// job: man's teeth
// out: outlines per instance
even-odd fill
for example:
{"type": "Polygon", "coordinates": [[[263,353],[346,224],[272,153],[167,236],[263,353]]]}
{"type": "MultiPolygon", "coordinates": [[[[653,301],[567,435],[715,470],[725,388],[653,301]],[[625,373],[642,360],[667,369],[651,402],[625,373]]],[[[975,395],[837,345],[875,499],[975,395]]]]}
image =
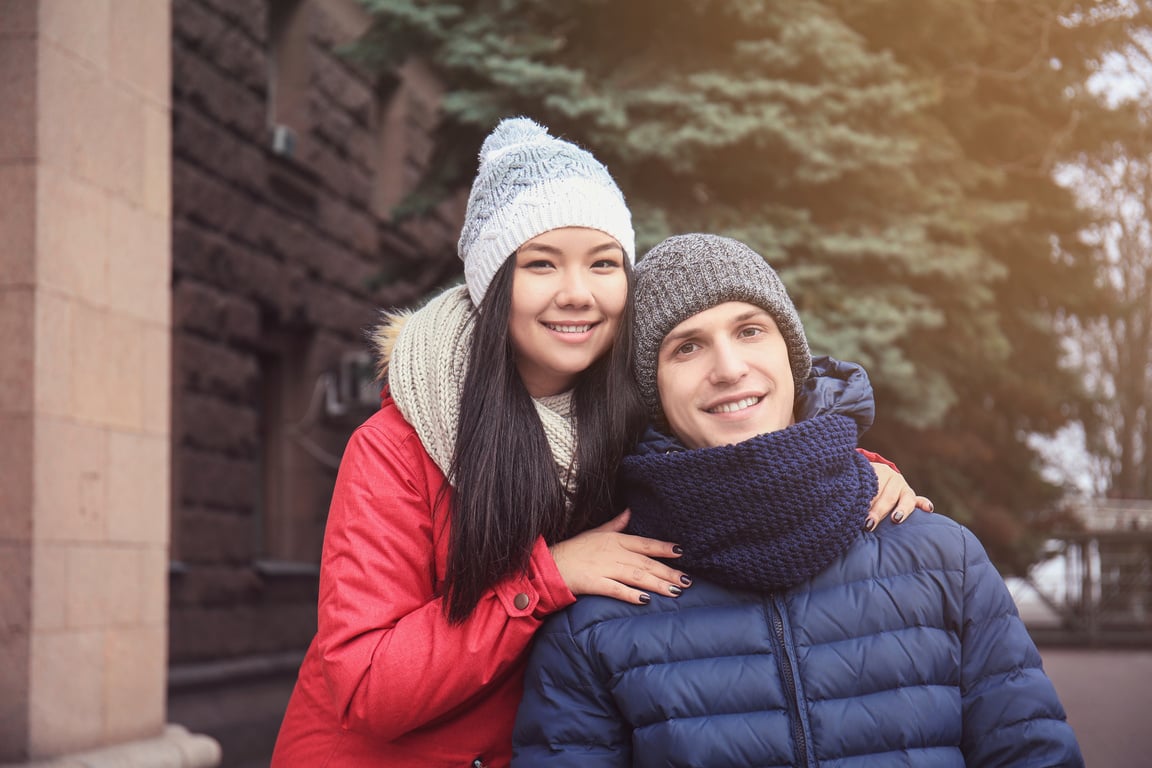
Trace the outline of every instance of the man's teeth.
{"type": "Polygon", "coordinates": [[[550,329],[561,333],[584,333],[592,328],[592,324],[572,325],[546,324],[550,329]]]}
{"type": "Polygon", "coordinates": [[[760,401],[761,397],[748,397],[735,402],[723,404],[714,408],[709,409],[709,413],[718,414],[735,412],[752,406],[760,401]]]}

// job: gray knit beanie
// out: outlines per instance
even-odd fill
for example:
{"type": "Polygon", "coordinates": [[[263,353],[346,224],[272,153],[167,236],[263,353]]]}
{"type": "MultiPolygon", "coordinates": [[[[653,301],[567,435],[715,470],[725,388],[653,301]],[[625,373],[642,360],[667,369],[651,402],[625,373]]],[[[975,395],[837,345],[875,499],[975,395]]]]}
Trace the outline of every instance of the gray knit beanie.
{"type": "Polygon", "coordinates": [[[643,398],[656,424],[665,424],[657,387],[657,362],[660,345],[673,328],[693,315],[729,301],[742,301],[761,307],[772,316],[787,345],[797,395],[811,370],[811,354],[799,316],[780,278],[761,256],[743,243],[730,238],[706,234],[686,234],[668,238],[658,244],[641,259],[636,268],[634,338],[634,373],[643,398]]]}
{"type": "Polygon", "coordinates": [[[597,229],[616,239],[631,262],[635,257],[634,233],[630,214],[622,194],[605,167],[587,151],[571,143],[551,136],[546,128],[527,118],[504,119],[485,140],[481,149],[479,169],[470,194],[457,252],[464,263],[465,280],[474,305],[480,304],[496,272],[513,253],[528,240],[553,229],[570,226],[597,229]]]}

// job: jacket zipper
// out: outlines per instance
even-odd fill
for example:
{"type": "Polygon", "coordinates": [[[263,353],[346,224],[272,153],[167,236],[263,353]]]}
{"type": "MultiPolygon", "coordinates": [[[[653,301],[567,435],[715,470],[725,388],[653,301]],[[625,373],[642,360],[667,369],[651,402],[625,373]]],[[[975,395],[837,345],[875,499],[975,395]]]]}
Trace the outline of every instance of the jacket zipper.
{"type": "Polygon", "coordinates": [[[813,764],[809,757],[808,743],[802,722],[801,709],[795,678],[795,666],[787,643],[784,623],[778,597],[772,596],[770,608],[777,641],[779,645],[779,656],[783,682],[789,699],[790,717],[792,724],[793,736],[797,744],[798,752],[801,757],[801,766],[809,766],[813,764]]]}

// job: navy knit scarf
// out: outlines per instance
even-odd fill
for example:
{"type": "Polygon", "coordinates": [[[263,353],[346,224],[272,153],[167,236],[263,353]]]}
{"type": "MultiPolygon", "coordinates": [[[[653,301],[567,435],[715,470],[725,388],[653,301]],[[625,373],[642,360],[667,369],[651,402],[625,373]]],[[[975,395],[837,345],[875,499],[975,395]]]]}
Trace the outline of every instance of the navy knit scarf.
{"type": "Polygon", "coordinates": [[[677,568],[731,587],[764,591],[785,590],[818,574],[844,552],[860,534],[870,502],[877,491],[877,478],[867,459],[856,451],[857,425],[849,416],[829,414],[806,419],[782,430],[761,435],[735,445],[630,456],[623,461],[622,472],[632,513],[629,532],[681,544],[685,554],[675,562],[677,568]]]}

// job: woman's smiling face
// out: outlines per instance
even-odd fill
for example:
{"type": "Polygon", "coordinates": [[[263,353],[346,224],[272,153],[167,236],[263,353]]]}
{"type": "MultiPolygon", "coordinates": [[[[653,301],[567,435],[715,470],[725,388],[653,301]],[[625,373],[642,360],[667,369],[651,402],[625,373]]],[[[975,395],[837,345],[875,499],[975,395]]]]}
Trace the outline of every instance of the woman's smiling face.
{"type": "Polygon", "coordinates": [[[628,294],[628,281],[624,266],[625,252],[614,238],[598,230],[581,227],[565,227],[546,232],[526,242],[516,251],[509,322],[509,331],[516,354],[517,369],[529,393],[534,397],[557,394],[571,388],[576,378],[611,348],[625,308],[628,294]]]}

